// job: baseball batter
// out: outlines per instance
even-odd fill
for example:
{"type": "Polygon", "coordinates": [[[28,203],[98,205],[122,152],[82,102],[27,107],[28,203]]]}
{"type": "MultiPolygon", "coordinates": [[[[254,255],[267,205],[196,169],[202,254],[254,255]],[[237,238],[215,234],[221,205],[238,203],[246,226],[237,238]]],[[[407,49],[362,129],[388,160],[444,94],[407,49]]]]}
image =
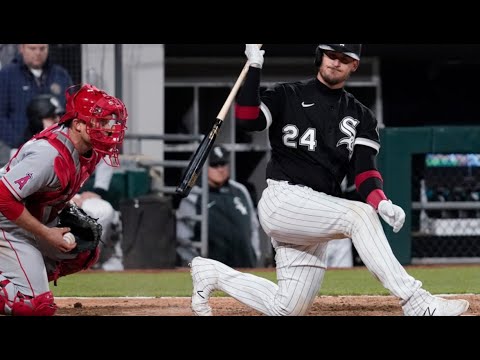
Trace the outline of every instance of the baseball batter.
{"type": "Polygon", "coordinates": [[[64,241],[63,234],[71,230],[66,227],[55,227],[58,221],[58,214],[78,191],[81,186],[89,177],[102,157],[112,166],[118,166],[118,147],[123,141],[127,118],[127,111],[123,102],[91,85],[86,84],[73,86],[66,91],[66,112],[58,123],[44,130],[20,148],[7,165],[0,170],[0,314],[13,315],[32,315],[49,316],[55,313],[56,307],[48,282],[61,276],[82,270],[86,266],[92,266],[98,257],[98,252],[90,254],[82,252],[77,255],[67,254],[77,245],[64,241]]]}
{"type": "Polygon", "coordinates": [[[360,66],[361,44],[319,44],[315,54],[316,77],[307,81],[281,84],[260,94],[260,79],[265,53],[254,44],[247,44],[245,53],[250,63],[250,70],[237,101],[236,116],[239,123],[246,131],[260,131],[268,129],[272,152],[266,171],[267,184],[258,206],[260,223],[269,236],[276,251],[277,284],[263,278],[239,272],[219,262],[199,257],[192,260],[191,267],[193,283],[192,308],[197,315],[212,315],[208,300],[211,290],[221,290],[247,305],[267,315],[303,315],[308,312],[322,284],[326,267],[326,250],[328,242],[336,239],[351,238],[363,262],[374,276],[394,295],[399,298],[405,315],[457,316],[465,312],[470,304],[464,300],[448,300],[432,295],[422,288],[422,283],[408,274],[395,257],[385,235],[378,215],[398,232],[404,224],[405,213],[384,195],[382,177],[377,169],[375,160],[380,147],[377,123],[373,113],[344,89],[347,79],[360,66]],[[340,198],[340,185],[350,166],[354,167],[356,188],[366,203],[340,198]]]}

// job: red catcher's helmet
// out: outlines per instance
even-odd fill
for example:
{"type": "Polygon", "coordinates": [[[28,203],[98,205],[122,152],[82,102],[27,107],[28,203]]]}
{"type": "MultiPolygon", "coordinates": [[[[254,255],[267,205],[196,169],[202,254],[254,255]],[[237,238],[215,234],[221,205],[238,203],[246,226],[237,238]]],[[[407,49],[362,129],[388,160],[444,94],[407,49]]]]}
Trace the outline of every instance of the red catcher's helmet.
{"type": "Polygon", "coordinates": [[[87,133],[90,137],[92,147],[99,153],[104,156],[105,161],[111,166],[116,167],[120,166],[118,157],[119,153],[118,146],[123,143],[125,131],[127,128],[126,124],[128,117],[127,109],[121,100],[112,96],[90,84],[74,85],[66,90],[66,112],[62,117],[59,123],[63,123],[76,118],[85,122],[87,126],[87,133]]]}

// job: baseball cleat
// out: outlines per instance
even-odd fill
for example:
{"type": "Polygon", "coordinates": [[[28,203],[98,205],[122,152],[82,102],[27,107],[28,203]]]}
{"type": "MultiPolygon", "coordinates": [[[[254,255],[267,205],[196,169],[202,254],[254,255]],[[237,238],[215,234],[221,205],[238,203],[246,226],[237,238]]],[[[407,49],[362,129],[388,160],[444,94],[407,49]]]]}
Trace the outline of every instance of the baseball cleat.
{"type": "Polygon", "coordinates": [[[422,316],[459,316],[468,310],[469,306],[469,302],[465,300],[449,299],[451,300],[441,298],[439,297],[435,297],[431,304],[424,310],[422,316]]]}
{"type": "Polygon", "coordinates": [[[191,308],[195,315],[200,316],[212,316],[212,310],[208,303],[208,299],[207,301],[202,297],[203,296],[198,294],[194,291],[192,295],[191,304],[191,308]]]}
{"type": "Polygon", "coordinates": [[[191,273],[193,284],[193,291],[191,301],[191,308],[195,315],[202,316],[212,316],[212,310],[208,303],[210,294],[215,288],[218,276],[215,268],[209,259],[207,259],[200,257],[195,257],[189,265],[191,268],[191,273]]]}
{"type": "Polygon", "coordinates": [[[407,316],[460,316],[468,310],[469,306],[469,302],[465,300],[453,299],[446,299],[439,297],[435,296],[431,296],[430,301],[425,301],[422,306],[412,306],[409,301],[403,306],[404,314],[407,316]]]}

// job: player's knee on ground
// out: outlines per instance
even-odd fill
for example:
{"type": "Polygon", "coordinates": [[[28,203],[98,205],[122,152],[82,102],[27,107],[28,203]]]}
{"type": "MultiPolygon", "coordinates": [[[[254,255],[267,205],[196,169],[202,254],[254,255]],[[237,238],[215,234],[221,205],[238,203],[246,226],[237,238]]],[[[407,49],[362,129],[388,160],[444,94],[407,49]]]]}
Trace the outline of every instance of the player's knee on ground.
{"type": "Polygon", "coordinates": [[[306,315],[310,307],[307,305],[311,303],[306,299],[299,299],[295,300],[289,297],[285,298],[284,296],[283,300],[285,301],[281,301],[277,298],[275,299],[273,312],[278,316],[301,316],[306,315]],[[283,303],[286,301],[288,303],[283,303]]]}
{"type": "Polygon", "coordinates": [[[276,304],[275,309],[276,314],[277,312],[277,316],[302,316],[306,314],[309,308],[305,309],[304,307],[298,305],[290,306],[286,306],[283,304],[276,304]]]}
{"type": "Polygon", "coordinates": [[[58,308],[54,302],[53,293],[50,291],[43,293],[35,297],[25,295],[19,292],[12,296],[8,293],[14,293],[15,289],[14,285],[8,280],[3,280],[0,284],[0,314],[16,316],[53,316],[58,308]]]}

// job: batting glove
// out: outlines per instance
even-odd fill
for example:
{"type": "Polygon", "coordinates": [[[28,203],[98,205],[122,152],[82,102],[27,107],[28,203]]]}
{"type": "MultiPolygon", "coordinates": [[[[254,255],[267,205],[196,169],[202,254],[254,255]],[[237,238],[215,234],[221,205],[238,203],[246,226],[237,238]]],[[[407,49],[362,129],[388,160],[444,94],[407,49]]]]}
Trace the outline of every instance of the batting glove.
{"type": "Polygon", "coordinates": [[[245,54],[249,62],[249,65],[253,67],[260,68],[260,69],[263,67],[265,50],[260,50],[257,44],[246,44],[246,47],[245,54]]]}
{"type": "Polygon", "coordinates": [[[382,200],[378,206],[378,213],[383,219],[386,223],[393,227],[393,232],[398,233],[403,226],[406,216],[404,210],[400,207],[394,204],[389,200],[382,200]]]}

